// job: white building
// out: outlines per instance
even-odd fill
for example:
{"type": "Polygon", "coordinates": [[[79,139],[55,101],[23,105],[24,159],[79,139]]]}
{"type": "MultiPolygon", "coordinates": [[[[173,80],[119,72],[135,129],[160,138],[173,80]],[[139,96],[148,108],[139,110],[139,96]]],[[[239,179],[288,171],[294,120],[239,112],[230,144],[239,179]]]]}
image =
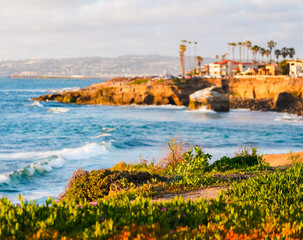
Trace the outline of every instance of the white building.
{"type": "Polygon", "coordinates": [[[289,75],[292,76],[296,77],[301,76],[303,76],[303,59],[296,59],[288,61],[289,65],[289,75]]]}
{"type": "Polygon", "coordinates": [[[222,61],[209,64],[209,75],[212,76],[216,77],[217,76],[222,76],[222,77],[230,75],[230,74],[238,72],[238,73],[245,74],[245,72],[247,72],[252,68],[257,69],[258,67],[258,63],[253,63],[255,64],[249,63],[242,63],[226,59],[227,60],[222,60],[222,61]]]}

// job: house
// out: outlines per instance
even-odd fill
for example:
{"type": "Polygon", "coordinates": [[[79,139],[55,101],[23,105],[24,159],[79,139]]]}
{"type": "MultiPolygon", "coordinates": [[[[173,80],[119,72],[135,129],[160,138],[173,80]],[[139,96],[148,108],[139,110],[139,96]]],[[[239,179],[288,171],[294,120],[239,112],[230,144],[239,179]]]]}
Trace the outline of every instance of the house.
{"type": "Polygon", "coordinates": [[[279,68],[277,64],[270,64],[266,65],[260,65],[258,68],[258,75],[272,75],[272,76],[280,74],[279,73],[279,68]]]}
{"type": "Polygon", "coordinates": [[[288,61],[289,65],[289,75],[292,76],[296,77],[299,76],[303,76],[303,59],[296,59],[288,61]]]}
{"type": "Polygon", "coordinates": [[[227,60],[222,60],[222,61],[209,64],[209,75],[212,76],[220,76],[224,77],[229,75],[233,73],[234,74],[238,73],[242,74],[249,73],[249,70],[252,68],[257,69],[258,67],[258,63],[242,63],[226,59],[227,60]]]}

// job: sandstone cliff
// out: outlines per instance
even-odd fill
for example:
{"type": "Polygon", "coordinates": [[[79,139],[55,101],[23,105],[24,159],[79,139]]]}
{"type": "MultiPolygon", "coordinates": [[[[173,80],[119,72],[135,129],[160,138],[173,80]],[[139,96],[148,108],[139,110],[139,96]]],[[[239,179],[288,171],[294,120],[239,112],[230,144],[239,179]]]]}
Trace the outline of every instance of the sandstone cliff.
{"type": "Polygon", "coordinates": [[[162,105],[166,104],[179,105],[183,105],[187,106],[189,103],[189,95],[198,90],[214,85],[214,83],[210,81],[198,79],[178,80],[169,80],[165,81],[161,80],[141,79],[134,79],[120,78],[98,84],[96,84],[78,91],[71,91],[58,94],[51,94],[38,97],[33,99],[40,101],[47,101],[51,100],[65,103],[86,104],[118,105],[127,105],[131,104],[146,105],[162,105]]]}
{"type": "Polygon", "coordinates": [[[255,77],[237,78],[229,81],[230,102],[231,108],[238,108],[236,107],[249,108],[255,110],[271,110],[280,111],[298,114],[299,115],[303,115],[303,104],[302,100],[303,96],[303,78],[297,78],[295,79],[284,76],[269,76],[265,77],[259,76],[261,77],[255,77]]]}

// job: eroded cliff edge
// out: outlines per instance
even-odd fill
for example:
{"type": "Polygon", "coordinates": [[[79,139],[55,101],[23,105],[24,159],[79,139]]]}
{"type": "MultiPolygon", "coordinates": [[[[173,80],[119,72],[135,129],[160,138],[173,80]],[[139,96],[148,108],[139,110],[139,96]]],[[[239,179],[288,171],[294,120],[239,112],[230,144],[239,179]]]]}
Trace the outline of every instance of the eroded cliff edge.
{"type": "Polygon", "coordinates": [[[292,78],[285,76],[260,76],[258,77],[252,77],[236,78],[229,81],[230,105],[231,108],[249,108],[253,110],[274,111],[286,112],[299,115],[303,115],[303,78],[292,78]]]}
{"type": "Polygon", "coordinates": [[[69,91],[58,94],[51,94],[38,97],[33,99],[40,101],[56,101],[64,103],[87,104],[118,105],[128,105],[132,104],[145,105],[163,105],[167,104],[188,106],[189,102],[189,96],[196,91],[213,86],[220,86],[229,95],[230,103],[230,108],[248,108],[253,110],[272,111],[279,111],[303,115],[303,78],[294,79],[284,76],[277,77],[273,76],[260,77],[251,77],[235,78],[230,80],[224,79],[209,79],[193,78],[191,79],[157,80],[137,78],[115,78],[111,80],[84,88],[78,91],[69,91]]]}
{"type": "Polygon", "coordinates": [[[201,89],[215,85],[212,81],[198,79],[168,80],[134,79],[124,78],[116,78],[109,81],[97,84],[81,89],[78,91],[71,91],[55,94],[44,95],[33,99],[35,100],[42,101],[56,101],[65,103],[86,104],[120,105],[138,104],[139,105],[162,105],[169,104],[181,106],[182,105],[188,106],[189,102],[189,95],[194,92],[201,89]]]}

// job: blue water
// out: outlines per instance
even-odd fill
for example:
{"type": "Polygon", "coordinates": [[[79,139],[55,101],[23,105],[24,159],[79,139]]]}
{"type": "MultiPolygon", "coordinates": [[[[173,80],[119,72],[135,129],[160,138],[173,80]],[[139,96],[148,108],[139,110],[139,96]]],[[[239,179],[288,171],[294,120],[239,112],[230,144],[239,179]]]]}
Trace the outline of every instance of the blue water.
{"type": "Polygon", "coordinates": [[[57,197],[65,188],[68,180],[74,171],[80,168],[89,170],[109,167],[121,161],[132,162],[139,161],[140,156],[149,160],[158,159],[165,154],[165,147],[170,138],[178,136],[184,138],[185,142],[202,146],[205,151],[213,155],[213,161],[226,154],[231,155],[240,147],[246,145],[258,146],[259,151],[265,153],[280,153],[303,150],[303,119],[297,116],[281,113],[238,110],[227,113],[216,113],[209,111],[188,111],[187,107],[159,106],[89,106],[70,104],[66,105],[54,102],[36,102],[31,99],[37,96],[54,92],[59,89],[85,87],[101,80],[23,80],[2,78],[0,83],[0,194],[16,201],[17,194],[22,194],[27,199],[41,201],[49,196],[57,197]]]}

